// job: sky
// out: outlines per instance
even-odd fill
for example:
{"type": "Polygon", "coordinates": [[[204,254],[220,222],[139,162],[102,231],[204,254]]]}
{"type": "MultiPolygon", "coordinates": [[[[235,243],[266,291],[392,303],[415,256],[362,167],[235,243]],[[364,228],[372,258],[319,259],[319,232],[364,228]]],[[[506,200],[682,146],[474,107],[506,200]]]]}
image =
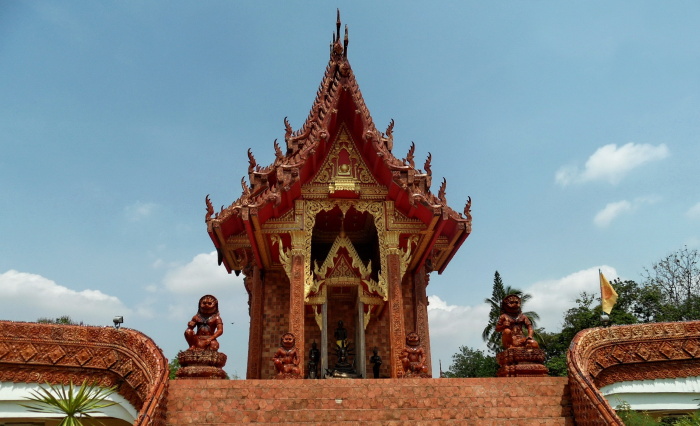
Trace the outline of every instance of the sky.
{"type": "Polygon", "coordinates": [[[504,283],[533,295],[525,309],[537,311],[546,331],[560,331],[562,316],[582,291],[598,293],[598,268],[608,277],[642,281],[644,269],[678,248],[700,248],[700,189],[697,165],[700,154],[700,6],[697,2],[619,1],[459,1],[426,3],[410,1],[200,2],[172,1],[46,1],[0,2],[0,319],[22,321],[66,315],[90,325],[111,326],[113,316],[124,315],[124,325],[150,335],[170,359],[186,347],[183,333],[201,295],[215,294],[225,323],[220,350],[228,355],[228,374],[245,377],[248,334],[247,296],[241,279],[219,267],[204,221],[207,193],[215,206],[228,205],[241,195],[240,180],[247,172],[249,147],[262,166],[274,161],[273,140],[284,138],[284,116],[298,130],[307,116],[328,61],[337,8],[349,30],[348,56],[374,122],[382,130],[394,119],[394,156],[403,158],[414,140],[417,165],[431,152],[434,183],[447,178],[447,203],[458,212],[472,197],[473,231],[442,275],[431,273],[429,317],[434,370],[447,368],[460,345],[486,349],[480,337],[487,319],[494,272],[499,271],[504,283]]]}

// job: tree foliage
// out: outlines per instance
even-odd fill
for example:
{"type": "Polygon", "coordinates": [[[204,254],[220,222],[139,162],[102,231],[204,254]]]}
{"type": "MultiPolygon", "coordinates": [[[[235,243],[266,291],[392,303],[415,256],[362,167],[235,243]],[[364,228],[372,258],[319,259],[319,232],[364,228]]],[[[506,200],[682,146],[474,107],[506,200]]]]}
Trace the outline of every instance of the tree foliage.
{"type": "Polygon", "coordinates": [[[458,352],[453,355],[452,360],[452,364],[444,375],[445,377],[450,378],[483,377],[495,377],[498,367],[495,357],[484,354],[483,350],[478,350],[465,346],[461,346],[458,352]]]}
{"type": "Polygon", "coordinates": [[[64,315],[55,319],[46,317],[42,317],[37,319],[37,323],[55,324],[68,325],[78,325],[78,323],[72,320],[72,318],[68,315],[64,315]]]}
{"type": "Polygon", "coordinates": [[[651,269],[645,268],[643,275],[648,305],[645,312],[648,321],[662,322],[667,321],[686,321],[700,318],[700,254],[697,249],[690,250],[685,247],[668,255],[652,265],[651,269]]]}
{"type": "Polygon", "coordinates": [[[175,357],[169,361],[169,377],[171,380],[176,379],[176,375],[177,371],[181,368],[179,361],[177,357],[175,357]]]}

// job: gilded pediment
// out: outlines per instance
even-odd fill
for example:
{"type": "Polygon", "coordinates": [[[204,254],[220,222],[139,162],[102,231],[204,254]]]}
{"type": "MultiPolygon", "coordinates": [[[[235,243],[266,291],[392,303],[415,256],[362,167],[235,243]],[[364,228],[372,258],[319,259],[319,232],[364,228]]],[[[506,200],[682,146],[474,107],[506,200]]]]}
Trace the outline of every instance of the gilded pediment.
{"type": "Polygon", "coordinates": [[[359,193],[362,185],[377,185],[377,181],[372,175],[363,159],[357,150],[356,146],[344,124],[340,129],[323,163],[318,172],[310,182],[312,186],[322,185],[328,189],[328,193],[332,194],[337,191],[351,191],[359,193]]]}

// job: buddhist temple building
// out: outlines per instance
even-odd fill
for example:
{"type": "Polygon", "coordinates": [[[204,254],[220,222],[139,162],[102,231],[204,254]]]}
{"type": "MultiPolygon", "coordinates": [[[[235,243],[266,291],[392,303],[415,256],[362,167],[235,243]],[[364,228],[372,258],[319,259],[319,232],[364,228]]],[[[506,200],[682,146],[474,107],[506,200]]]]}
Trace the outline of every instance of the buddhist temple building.
{"type": "MultiPolygon", "coordinates": [[[[114,404],[94,414],[104,425],[173,426],[197,424],[288,423],[339,424],[504,424],[625,425],[614,407],[624,398],[632,410],[648,411],[657,418],[696,412],[700,386],[700,321],[639,324],[582,329],[569,344],[566,378],[531,374],[527,365],[509,370],[528,348],[513,347],[500,378],[430,378],[430,340],[426,290],[431,272],[442,273],[471,232],[471,199],[457,212],[447,205],[445,179],[437,180],[434,193],[430,153],[420,169],[416,165],[413,143],[403,158],[394,153],[393,120],[383,132],[376,129],[348,60],[348,30],[342,34],[338,15],[328,63],[308,118],[296,131],[285,118],[284,143],[273,142],[275,161],[267,166],[259,165],[250,149],[248,175],[241,180],[242,195],[217,213],[207,195],[205,222],[221,263],[229,273],[244,274],[250,320],[246,379],[309,379],[305,380],[229,380],[212,367],[224,367],[226,355],[218,352],[224,324],[218,314],[218,301],[212,294],[200,297],[198,313],[187,324],[177,374],[157,344],[157,337],[119,326],[105,327],[0,321],[0,426],[55,426],[65,414],[27,408],[26,401],[49,384],[63,391],[81,382],[113,393],[107,399],[114,404]],[[350,377],[333,376],[340,352],[333,349],[343,347],[352,358],[350,377]],[[420,374],[411,376],[406,362],[409,346],[420,351],[420,374]],[[297,347],[289,377],[279,370],[280,358],[293,352],[290,342],[297,347]],[[307,361],[319,356],[318,375],[311,375],[307,361]],[[383,360],[380,365],[373,356],[375,349],[383,360]]],[[[172,331],[182,333],[184,322],[172,331]]]]}
{"type": "Polygon", "coordinates": [[[383,354],[382,377],[401,376],[398,359],[408,333],[416,331],[430,359],[426,288],[431,271],[442,272],[471,232],[470,199],[459,213],[448,206],[446,198],[446,181],[442,179],[436,192],[431,189],[433,182],[430,153],[420,169],[416,164],[413,143],[403,158],[394,155],[393,119],[384,132],[377,130],[363,98],[348,58],[348,30],[341,36],[340,17],[330,48],[330,58],[308,117],[297,131],[285,118],[284,144],[274,143],[275,161],[267,166],[258,165],[250,149],[247,181],[242,179],[242,195],[217,214],[207,197],[207,230],[227,271],[245,274],[245,285],[249,295],[250,331],[247,379],[270,379],[273,371],[270,361],[283,333],[292,332],[303,359],[315,341],[320,347],[323,372],[328,366],[328,353],[338,321],[342,321],[357,356],[356,365],[360,376],[367,377],[369,353],[376,347],[383,354]]]}

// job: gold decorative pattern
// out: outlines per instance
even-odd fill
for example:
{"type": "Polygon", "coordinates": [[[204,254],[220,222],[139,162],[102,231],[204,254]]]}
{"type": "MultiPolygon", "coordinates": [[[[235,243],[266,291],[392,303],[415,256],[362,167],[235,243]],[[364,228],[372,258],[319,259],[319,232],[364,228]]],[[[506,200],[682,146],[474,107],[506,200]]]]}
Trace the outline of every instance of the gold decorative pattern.
{"type": "MultiPolygon", "coordinates": [[[[384,203],[375,202],[360,200],[346,200],[340,199],[336,200],[327,199],[323,200],[304,200],[304,229],[311,231],[314,227],[317,214],[322,211],[329,211],[337,206],[344,214],[352,207],[361,212],[367,212],[371,214],[378,234],[380,257],[380,271],[378,283],[380,294],[388,295],[386,284],[381,271],[386,269],[385,249],[384,238],[385,230],[384,211],[384,203]]],[[[307,271],[307,280],[305,286],[305,297],[309,297],[308,296],[315,284],[310,265],[311,243],[312,237],[311,232],[306,232],[304,236],[304,249],[306,262],[305,271],[307,271]]]]}
{"type": "Polygon", "coordinates": [[[322,313],[321,306],[317,305],[313,307],[313,309],[315,320],[318,326],[320,331],[323,332],[323,317],[322,313]]]}
{"type": "Polygon", "coordinates": [[[328,189],[328,193],[333,193],[337,190],[347,190],[359,192],[359,184],[368,184],[376,186],[377,182],[369,171],[362,158],[357,151],[356,146],[351,137],[344,123],[340,128],[337,136],[323,164],[316,175],[311,181],[312,184],[325,184],[328,189]]]}
{"type": "Polygon", "coordinates": [[[427,227],[421,220],[413,218],[409,218],[395,208],[393,203],[386,203],[387,221],[387,230],[392,231],[417,232],[424,231],[427,227]]]}

